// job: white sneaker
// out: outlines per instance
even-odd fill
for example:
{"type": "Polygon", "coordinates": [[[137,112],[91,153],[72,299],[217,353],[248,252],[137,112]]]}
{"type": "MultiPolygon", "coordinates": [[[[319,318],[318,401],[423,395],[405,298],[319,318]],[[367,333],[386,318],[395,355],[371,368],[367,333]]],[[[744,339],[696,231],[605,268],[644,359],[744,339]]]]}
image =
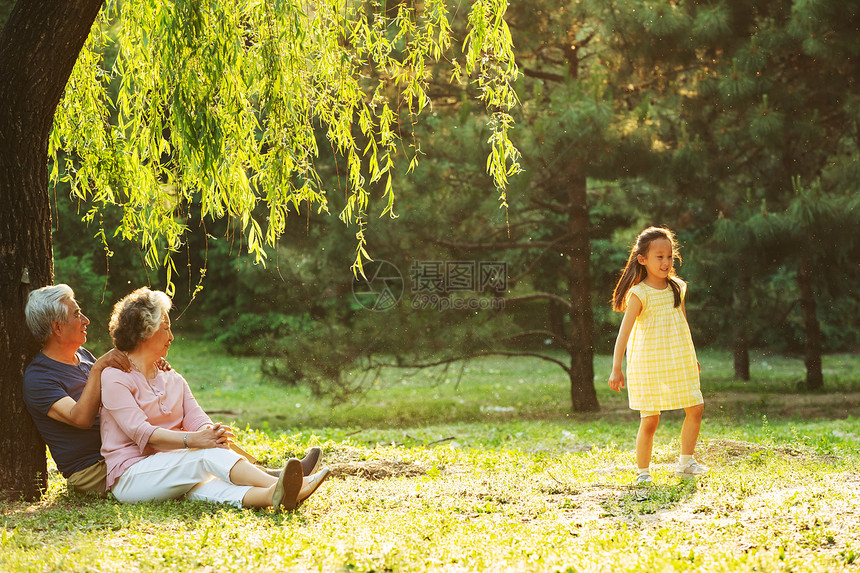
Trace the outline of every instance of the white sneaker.
{"type": "Polygon", "coordinates": [[[644,474],[638,474],[633,483],[634,486],[651,485],[652,483],[652,478],[650,474],[642,473],[644,474]]]}
{"type": "Polygon", "coordinates": [[[689,479],[706,474],[709,470],[709,467],[702,464],[693,459],[684,466],[678,466],[674,474],[676,477],[684,479],[689,479]]]}

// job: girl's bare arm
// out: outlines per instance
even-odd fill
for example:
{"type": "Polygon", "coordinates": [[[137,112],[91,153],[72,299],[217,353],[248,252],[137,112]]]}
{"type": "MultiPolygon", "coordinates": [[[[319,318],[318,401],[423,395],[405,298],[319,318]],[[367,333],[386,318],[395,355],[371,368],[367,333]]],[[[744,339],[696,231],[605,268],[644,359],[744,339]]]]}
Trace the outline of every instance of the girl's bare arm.
{"type": "Polygon", "coordinates": [[[612,390],[618,391],[625,386],[625,382],[622,368],[623,358],[629,337],[636,319],[642,308],[641,302],[637,296],[633,295],[629,297],[616,342],[613,355],[612,371],[608,381],[609,385],[612,390]]]}

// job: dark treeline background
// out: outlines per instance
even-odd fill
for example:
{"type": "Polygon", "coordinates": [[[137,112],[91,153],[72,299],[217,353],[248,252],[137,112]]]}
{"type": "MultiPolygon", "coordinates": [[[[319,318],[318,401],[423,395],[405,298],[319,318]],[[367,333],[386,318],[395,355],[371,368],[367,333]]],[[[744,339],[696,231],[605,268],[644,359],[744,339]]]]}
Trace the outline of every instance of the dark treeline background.
{"type": "MultiPolygon", "coordinates": [[[[369,220],[366,233],[372,258],[394,264],[403,276],[401,301],[385,312],[367,310],[353,294],[354,230],[335,217],[343,205],[345,173],[320,135],[320,166],[329,186],[330,214],[299,210],[265,268],[244,257],[241,234],[233,225],[191,220],[176,292],[175,328],[204,333],[233,353],[261,355],[264,372],[289,384],[303,383],[336,399],[356,389],[356,372],[384,364],[435,364],[487,353],[520,353],[555,362],[570,381],[573,411],[595,411],[593,353],[610,353],[620,319],[607,303],[632,241],[646,225],[665,225],[677,232],[684,261],[677,273],[690,283],[686,305],[696,345],[733,350],[736,378],[749,379],[749,349],[804,355],[809,389],[822,388],[821,352],[855,352],[860,344],[860,208],[858,204],[860,120],[860,17],[857,3],[842,0],[608,1],[513,3],[507,14],[521,70],[514,140],[521,152],[521,173],[512,177],[505,210],[485,171],[488,130],[472,95],[481,88],[431,74],[426,88],[436,103],[420,124],[399,126],[416,132],[421,148],[402,151],[420,157],[413,173],[397,175],[396,220],[369,220]],[[505,263],[504,293],[477,281],[431,292],[470,309],[417,308],[431,291],[415,283],[430,276],[434,262],[505,263]]],[[[93,322],[90,332],[104,348],[110,304],[142,283],[163,289],[163,272],[145,269],[137,248],[112,237],[116,222],[109,211],[99,220],[82,222],[87,206],[72,203],[62,183],[55,188],[55,279],[72,285],[93,322]]]]}

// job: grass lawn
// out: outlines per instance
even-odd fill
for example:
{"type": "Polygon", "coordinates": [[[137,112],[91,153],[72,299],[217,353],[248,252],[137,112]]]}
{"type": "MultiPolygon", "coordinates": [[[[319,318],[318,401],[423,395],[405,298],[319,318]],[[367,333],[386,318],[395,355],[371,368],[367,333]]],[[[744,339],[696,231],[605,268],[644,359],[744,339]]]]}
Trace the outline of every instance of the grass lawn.
{"type": "Polygon", "coordinates": [[[521,359],[488,358],[445,373],[390,371],[369,382],[363,400],[334,407],[301,389],[281,387],[260,377],[258,360],[225,356],[203,342],[179,338],[171,351],[170,361],[189,381],[199,402],[218,420],[232,423],[246,448],[272,466],[316,443],[323,446],[334,476],[295,513],[279,515],[181,501],[130,505],[69,495],[62,478],[52,473],[48,492],[40,504],[2,503],[0,571],[614,571],[860,571],[860,357],[847,355],[824,357],[826,393],[797,392],[803,373],[802,360],[762,355],[753,356],[753,383],[731,381],[731,357],[725,353],[700,352],[706,411],[698,457],[713,469],[697,482],[672,477],[682,416],[666,413],[656,436],[652,487],[631,488],[637,416],[626,408],[626,394],[613,394],[605,386],[609,357],[596,359],[601,414],[571,416],[565,375],[551,364],[521,359]]]}

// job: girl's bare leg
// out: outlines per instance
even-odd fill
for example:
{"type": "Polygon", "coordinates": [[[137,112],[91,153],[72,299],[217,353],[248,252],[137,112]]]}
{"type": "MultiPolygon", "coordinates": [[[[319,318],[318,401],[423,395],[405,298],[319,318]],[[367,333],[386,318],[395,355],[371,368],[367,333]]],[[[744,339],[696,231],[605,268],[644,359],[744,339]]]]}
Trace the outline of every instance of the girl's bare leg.
{"type": "Polygon", "coordinates": [[[681,455],[693,455],[700,431],[704,407],[702,403],[698,405],[685,408],[685,418],[681,432],[681,455]]]}
{"type": "Polygon", "coordinates": [[[654,436],[660,421],[660,414],[646,417],[640,419],[640,426],[637,434],[636,445],[636,459],[638,468],[649,468],[652,453],[654,436]]]}

